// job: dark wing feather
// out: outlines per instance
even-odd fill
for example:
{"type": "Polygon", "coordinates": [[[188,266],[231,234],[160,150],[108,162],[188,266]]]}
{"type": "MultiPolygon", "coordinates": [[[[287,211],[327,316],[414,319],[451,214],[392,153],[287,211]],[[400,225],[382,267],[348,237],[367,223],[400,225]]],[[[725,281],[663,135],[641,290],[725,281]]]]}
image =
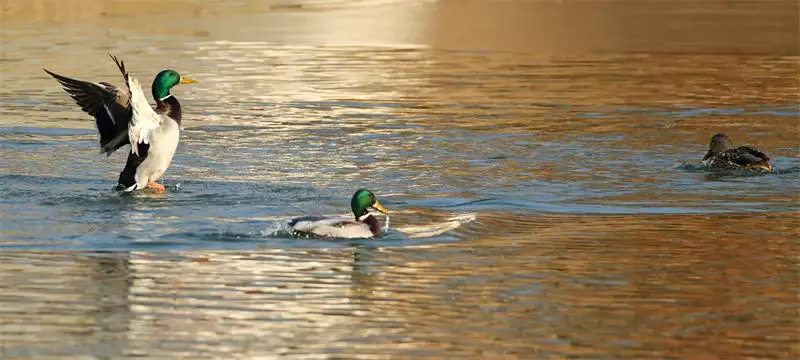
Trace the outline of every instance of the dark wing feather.
{"type": "Polygon", "coordinates": [[[310,215],[312,216],[305,216],[296,218],[289,221],[288,225],[293,227],[299,223],[304,221],[313,222],[321,221],[326,219],[326,217],[322,216],[314,215],[310,215]]]}
{"type": "Polygon", "coordinates": [[[757,149],[747,146],[743,146],[733,149],[735,154],[732,160],[739,165],[744,166],[765,161],[769,161],[769,157],[765,154],[757,149]]]}
{"type": "MultiPolygon", "coordinates": [[[[95,83],[78,80],[59,75],[45,69],[43,70],[56,79],[66,91],[86,113],[95,117],[98,131],[100,135],[100,143],[103,152],[109,155],[119,148],[129,143],[127,137],[127,128],[132,115],[129,103],[130,95],[127,91],[107,83],[95,83]]],[[[127,75],[121,62],[116,62],[125,77],[127,75]]]]}
{"type": "Polygon", "coordinates": [[[130,143],[128,137],[128,128],[132,115],[132,110],[130,104],[130,90],[128,82],[129,76],[125,68],[124,63],[113,55],[109,53],[109,55],[118,67],[125,81],[126,86],[125,90],[103,82],[100,83],[114,89],[114,93],[116,94],[115,102],[123,107],[127,111],[128,115],[125,119],[124,123],[117,123],[117,135],[111,140],[104,145],[101,144],[103,153],[104,151],[109,155],[119,148],[130,143]]]}
{"type": "Polygon", "coordinates": [[[129,107],[130,103],[130,89],[128,81],[129,81],[129,75],[126,70],[123,62],[113,55],[109,53],[109,55],[118,67],[123,76],[125,81],[126,89],[119,94],[124,95],[124,99],[119,99],[120,103],[126,105],[124,106],[129,107]]]}

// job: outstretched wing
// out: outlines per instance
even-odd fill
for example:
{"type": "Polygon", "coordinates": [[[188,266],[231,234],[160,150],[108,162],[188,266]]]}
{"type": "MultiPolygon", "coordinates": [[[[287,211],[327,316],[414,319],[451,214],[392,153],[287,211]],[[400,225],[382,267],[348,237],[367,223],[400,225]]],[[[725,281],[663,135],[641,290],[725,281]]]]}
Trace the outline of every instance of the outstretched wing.
{"type": "MultiPolygon", "coordinates": [[[[127,131],[132,115],[132,110],[130,106],[130,90],[127,84],[129,77],[129,75],[126,70],[123,61],[119,60],[113,55],[109,53],[109,55],[118,67],[126,83],[126,89],[117,88],[119,96],[117,100],[120,104],[124,104],[128,114],[126,122],[117,124],[117,135],[102,148],[108,154],[125,145],[130,143],[128,137],[127,131]]],[[[101,84],[107,84],[105,83],[101,82],[101,84]]]]}
{"type": "MultiPolygon", "coordinates": [[[[125,136],[132,113],[129,104],[129,95],[128,91],[104,82],[96,83],[78,80],[56,74],[44,68],[45,72],[55,78],[85,112],[96,118],[97,129],[100,135],[100,144],[102,151],[109,155],[119,148],[127,143],[127,136],[125,136]]],[[[124,65],[112,56],[125,77],[124,65]]]]}
{"type": "Polygon", "coordinates": [[[131,145],[131,152],[138,155],[138,144],[150,144],[153,133],[162,123],[162,119],[149,104],[138,81],[132,77],[128,77],[127,83],[131,96],[132,117],[128,129],[128,135],[131,145]]]}

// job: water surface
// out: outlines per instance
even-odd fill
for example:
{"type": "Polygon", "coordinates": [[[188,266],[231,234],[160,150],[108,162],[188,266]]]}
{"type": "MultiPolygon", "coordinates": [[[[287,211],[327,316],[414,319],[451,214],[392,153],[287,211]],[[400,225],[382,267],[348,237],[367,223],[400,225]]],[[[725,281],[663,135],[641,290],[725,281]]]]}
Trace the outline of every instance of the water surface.
{"type": "Polygon", "coordinates": [[[0,354],[4,359],[153,358],[608,358],[794,358],[798,356],[798,190],[800,186],[797,27],[797,3],[775,1],[649,3],[648,7],[626,2],[333,2],[144,2],[75,0],[67,4],[47,1],[5,2],[0,19],[0,259],[0,354]],[[111,190],[124,162],[124,150],[107,158],[98,154],[94,124],[41,68],[84,80],[122,82],[108,52],[124,58],[130,73],[147,83],[162,68],[172,68],[200,82],[173,89],[185,108],[182,142],[164,180],[168,193],[120,196],[111,190]],[[294,238],[285,231],[284,220],[307,214],[346,214],[351,194],[361,186],[371,188],[392,214],[392,230],[380,239],[348,241],[294,238]],[[711,174],[693,165],[703,157],[710,136],[725,131],[738,143],[757,145],[774,159],[775,172],[763,174],[711,174]]]}

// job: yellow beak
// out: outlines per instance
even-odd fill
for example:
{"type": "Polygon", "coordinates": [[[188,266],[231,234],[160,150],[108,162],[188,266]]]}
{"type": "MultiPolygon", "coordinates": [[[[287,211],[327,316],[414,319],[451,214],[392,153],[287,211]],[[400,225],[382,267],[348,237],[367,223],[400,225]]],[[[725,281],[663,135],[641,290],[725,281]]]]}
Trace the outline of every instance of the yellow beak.
{"type": "Polygon", "coordinates": [[[389,212],[376,200],[372,207],[376,209],[382,213],[388,215],[389,212]]]}
{"type": "Polygon", "coordinates": [[[181,76],[180,77],[179,83],[181,84],[196,83],[197,81],[192,79],[181,76]]]}

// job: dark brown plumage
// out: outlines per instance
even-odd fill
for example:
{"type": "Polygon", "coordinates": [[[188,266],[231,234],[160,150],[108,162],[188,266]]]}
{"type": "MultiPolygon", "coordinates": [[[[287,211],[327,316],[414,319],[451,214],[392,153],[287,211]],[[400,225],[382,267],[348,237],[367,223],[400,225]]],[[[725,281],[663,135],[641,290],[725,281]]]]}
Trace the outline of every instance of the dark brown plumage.
{"type": "Polygon", "coordinates": [[[709,170],[734,170],[738,169],[751,170],[771,171],[772,169],[768,156],[756,148],[747,146],[732,147],[730,139],[727,135],[721,133],[712,136],[709,146],[709,150],[703,159],[709,170]]]}

